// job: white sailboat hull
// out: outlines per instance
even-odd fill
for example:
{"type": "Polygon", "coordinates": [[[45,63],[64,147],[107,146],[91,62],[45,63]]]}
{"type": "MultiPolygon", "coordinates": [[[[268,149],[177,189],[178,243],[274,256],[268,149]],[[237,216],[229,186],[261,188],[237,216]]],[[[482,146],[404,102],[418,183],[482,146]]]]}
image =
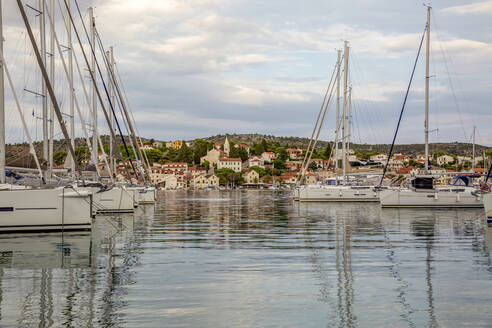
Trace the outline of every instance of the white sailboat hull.
{"type": "Polygon", "coordinates": [[[133,193],[122,186],[118,186],[108,190],[100,191],[99,188],[94,187],[90,187],[90,189],[93,193],[93,200],[94,204],[93,209],[94,213],[134,213],[135,203],[133,193]]]}
{"type": "Polygon", "coordinates": [[[91,197],[91,193],[77,188],[57,188],[53,189],[21,189],[6,191],[0,191],[0,232],[31,231],[83,230],[86,229],[91,229],[91,208],[92,204],[91,197]]]}
{"type": "Polygon", "coordinates": [[[392,190],[385,190],[380,192],[380,196],[381,206],[384,208],[393,208],[397,207],[414,208],[478,208],[483,207],[482,195],[473,193],[474,188],[466,187],[464,188],[454,189],[452,188],[445,191],[440,190],[418,191],[412,189],[392,190]]]}
{"type": "Polygon", "coordinates": [[[303,187],[296,190],[295,195],[295,199],[305,203],[310,201],[314,202],[379,202],[379,194],[374,188],[369,186],[365,187],[353,186],[321,186],[319,187],[303,187]]]}
{"type": "Polygon", "coordinates": [[[154,204],[156,200],[156,189],[153,187],[131,187],[127,189],[134,194],[135,201],[139,204],[154,204]]]}
{"type": "Polygon", "coordinates": [[[483,195],[483,202],[487,219],[488,222],[492,222],[492,193],[488,193],[483,195]]]}

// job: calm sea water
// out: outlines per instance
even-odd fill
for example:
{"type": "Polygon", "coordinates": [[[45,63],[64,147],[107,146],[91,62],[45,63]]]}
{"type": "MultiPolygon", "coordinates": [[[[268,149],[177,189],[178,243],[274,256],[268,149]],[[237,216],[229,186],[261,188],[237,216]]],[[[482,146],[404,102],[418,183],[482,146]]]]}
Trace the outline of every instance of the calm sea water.
{"type": "Polygon", "coordinates": [[[263,191],[161,192],[156,207],[141,207],[135,215],[97,217],[93,232],[20,235],[0,235],[0,327],[296,327],[492,327],[492,227],[486,227],[483,210],[381,210],[377,204],[294,203],[288,193],[263,191]]]}

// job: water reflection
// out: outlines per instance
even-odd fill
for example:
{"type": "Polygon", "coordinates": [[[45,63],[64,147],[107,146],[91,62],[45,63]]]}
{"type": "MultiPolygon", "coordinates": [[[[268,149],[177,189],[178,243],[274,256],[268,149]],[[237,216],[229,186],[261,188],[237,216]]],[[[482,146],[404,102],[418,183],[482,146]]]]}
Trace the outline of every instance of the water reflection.
{"type": "Polygon", "coordinates": [[[295,203],[288,193],[265,191],[200,191],[180,192],[160,191],[157,207],[140,207],[134,216],[98,217],[91,233],[32,235],[0,235],[0,326],[16,326],[163,327],[228,327],[232,326],[259,327],[268,326],[301,327],[459,327],[463,326],[488,327],[492,321],[490,291],[492,287],[492,229],[487,228],[480,210],[424,210],[394,209],[382,210],[375,204],[345,204],[295,203]]]}
{"type": "Polygon", "coordinates": [[[41,327],[64,326],[110,326],[120,322],[117,314],[119,295],[125,294],[124,290],[131,276],[130,269],[133,263],[127,259],[133,248],[133,237],[134,221],[133,214],[115,217],[107,216],[96,217],[92,232],[39,233],[35,234],[10,234],[0,235],[0,326],[37,326],[41,327]]]}

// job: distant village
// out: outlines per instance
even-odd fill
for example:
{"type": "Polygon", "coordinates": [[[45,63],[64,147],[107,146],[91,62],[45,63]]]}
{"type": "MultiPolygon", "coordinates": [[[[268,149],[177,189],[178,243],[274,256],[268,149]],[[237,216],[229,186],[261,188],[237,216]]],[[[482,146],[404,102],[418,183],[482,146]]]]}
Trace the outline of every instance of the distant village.
{"type": "MultiPolygon", "coordinates": [[[[143,149],[151,164],[150,171],[152,182],[166,189],[197,189],[232,188],[240,186],[244,188],[263,188],[296,184],[306,150],[301,148],[290,148],[268,143],[264,140],[252,145],[235,142],[226,136],[223,142],[210,142],[203,139],[197,139],[191,142],[180,141],[164,142],[150,140],[143,143],[143,149]]],[[[453,154],[435,153],[428,157],[432,165],[430,173],[440,176],[440,183],[448,183],[451,178],[450,173],[464,171],[470,173],[483,174],[488,166],[488,159],[492,157],[491,152],[477,156],[457,156],[453,154]]],[[[336,166],[341,167],[341,150],[338,159],[335,159],[334,152],[330,145],[325,148],[314,152],[304,176],[304,184],[314,184],[336,176],[336,166]]],[[[421,154],[412,155],[396,153],[390,159],[387,169],[387,176],[397,184],[421,172],[425,162],[425,155],[421,154]]],[[[348,173],[381,172],[387,161],[387,155],[380,153],[359,153],[349,148],[347,159],[348,173]]],[[[117,176],[123,180],[124,174],[128,174],[131,163],[127,157],[117,165],[117,176]]],[[[101,170],[105,169],[104,161],[100,161],[101,170]]],[[[131,158],[135,165],[135,160],[131,158]]]]}

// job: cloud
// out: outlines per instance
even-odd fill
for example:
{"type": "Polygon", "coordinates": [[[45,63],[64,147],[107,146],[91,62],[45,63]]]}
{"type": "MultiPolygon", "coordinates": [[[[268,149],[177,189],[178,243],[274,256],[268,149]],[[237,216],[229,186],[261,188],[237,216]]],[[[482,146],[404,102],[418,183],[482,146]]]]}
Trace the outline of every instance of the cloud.
{"type": "MultiPolygon", "coordinates": [[[[224,132],[253,132],[284,135],[309,135],[336,60],[336,49],[340,49],[346,39],[350,41],[350,76],[358,127],[363,141],[387,142],[401,105],[425,22],[425,7],[408,2],[400,2],[388,7],[384,0],[348,0],[342,3],[336,1],[308,0],[303,4],[276,0],[267,1],[185,0],[152,1],[116,0],[78,0],[83,11],[90,5],[94,5],[98,30],[106,46],[114,45],[116,60],[140,129],[146,136],[161,139],[197,137],[224,132]]],[[[458,122],[453,92],[455,92],[463,112],[469,114],[463,120],[467,128],[476,125],[490,139],[486,120],[481,118],[489,111],[491,78],[488,73],[492,68],[492,44],[489,33],[483,33],[484,17],[462,14],[457,25],[455,13],[490,13],[490,1],[474,1],[462,6],[443,8],[444,4],[436,4],[434,13],[440,29],[435,28],[431,45],[431,96],[439,115],[458,122]],[[448,71],[455,87],[449,87],[448,71]]],[[[24,28],[14,2],[4,2],[5,16],[6,54],[17,88],[27,87],[38,90],[40,81],[37,71],[31,69],[32,54],[26,53],[24,28]]],[[[422,56],[418,65],[406,115],[409,124],[423,125],[416,116],[421,115],[424,77],[422,56]]],[[[57,72],[57,90],[62,104],[66,107],[67,89],[63,87],[64,77],[57,72]]],[[[456,126],[446,124],[441,130],[440,136],[455,139],[456,126]]],[[[327,119],[325,138],[333,134],[333,107],[327,119]]],[[[39,104],[27,96],[23,101],[30,109],[39,109],[39,104]]],[[[421,140],[410,129],[401,140],[421,140]]],[[[36,29],[39,22],[32,12],[28,14],[36,29]]],[[[84,103],[80,88],[77,83],[79,102],[84,103]]],[[[63,45],[64,33],[60,32],[59,36],[63,45]]]]}
{"type": "Polygon", "coordinates": [[[274,103],[308,102],[311,99],[306,95],[301,93],[291,92],[279,92],[248,87],[240,85],[233,86],[234,91],[221,95],[219,99],[226,103],[232,104],[249,105],[262,106],[274,103]]]}
{"type": "Polygon", "coordinates": [[[482,14],[487,15],[492,14],[492,1],[488,0],[490,1],[485,1],[474,3],[463,5],[459,5],[446,8],[440,10],[445,13],[449,13],[461,15],[472,14],[482,14]]]}

